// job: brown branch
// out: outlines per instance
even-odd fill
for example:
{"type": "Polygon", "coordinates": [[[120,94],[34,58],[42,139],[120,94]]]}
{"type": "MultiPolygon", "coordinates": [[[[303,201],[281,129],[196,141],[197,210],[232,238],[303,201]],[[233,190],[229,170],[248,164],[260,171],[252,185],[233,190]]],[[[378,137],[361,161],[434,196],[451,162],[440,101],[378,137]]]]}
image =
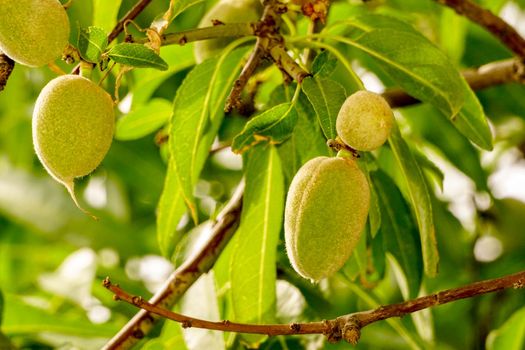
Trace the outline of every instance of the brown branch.
{"type": "Polygon", "coordinates": [[[305,323],[279,324],[247,324],[231,322],[227,320],[216,322],[198,319],[173,312],[148,302],[137,296],[132,296],[124,291],[117,285],[112,284],[108,277],[104,281],[104,286],[114,293],[115,300],[121,300],[154,314],[181,323],[184,328],[201,328],[220,331],[269,335],[324,334],[330,342],[336,342],[342,339],[355,345],[360,337],[361,329],[375,322],[394,317],[401,317],[414,312],[455,301],[511,288],[518,289],[525,287],[525,271],[494,279],[474,283],[461,287],[447,290],[401,303],[382,306],[374,310],[354,313],[338,317],[336,319],[305,323]]]}
{"type": "MultiPolygon", "coordinates": [[[[151,298],[150,303],[159,307],[167,309],[171,308],[195,281],[203,274],[209,271],[236,230],[239,224],[242,205],[243,186],[241,184],[227,206],[218,215],[217,220],[212,229],[212,234],[207,244],[199,251],[183,264],[175,270],[165,283],[163,287],[151,298]]],[[[151,331],[155,323],[159,318],[158,316],[145,310],[141,310],[104,346],[103,350],[129,349],[151,331]]]]}
{"type": "Polygon", "coordinates": [[[10,75],[12,72],[14,68],[15,64],[15,62],[6,55],[0,51],[0,91],[2,91],[6,85],[10,75]]]}
{"type": "Polygon", "coordinates": [[[234,83],[229,95],[227,98],[225,107],[224,109],[226,113],[230,112],[235,108],[239,108],[241,104],[241,95],[242,91],[248,82],[249,78],[253,75],[258,66],[260,65],[261,61],[265,54],[265,50],[262,46],[260,37],[258,38],[254,48],[249,57],[240,74],[238,79],[234,83]]]}
{"type": "Polygon", "coordinates": [[[139,0],[118,22],[114,28],[108,36],[108,42],[110,43],[117,38],[120,33],[124,30],[124,26],[126,22],[134,19],[150,4],[152,0],[139,0]]]}
{"type": "Polygon", "coordinates": [[[472,21],[477,23],[485,28],[497,38],[514,53],[520,57],[525,58],[525,39],[511,26],[502,19],[488,10],[481,7],[477,4],[470,0],[433,0],[440,4],[451,8],[459,14],[466,17],[472,21]]]}
{"type": "Polygon", "coordinates": [[[280,32],[281,15],[287,11],[286,5],[277,0],[264,0],[265,7],[260,21],[254,26],[255,34],[258,38],[257,42],[246,64],[241,72],[239,77],[234,84],[226,102],[224,110],[228,112],[241,105],[240,96],[249,79],[254,73],[264,56],[271,58],[278,68],[284,73],[286,77],[290,77],[299,83],[310,74],[302,68],[290,57],[286,51],[284,43],[284,39],[280,32]]]}
{"type": "MultiPolygon", "coordinates": [[[[519,59],[509,59],[507,60],[492,62],[475,69],[469,69],[462,72],[463,75],[467,82],[473,90],[479,90],[494,86],[500,85],[511,82],[521,83],[525,83],[525,63],[519,59]]],[[[393,107],[402,107],[412,105],[420,102],[419,100],[409,95],[405,91],[396,88],[385,91],[382,95],[389,103],[393,107]]]]}

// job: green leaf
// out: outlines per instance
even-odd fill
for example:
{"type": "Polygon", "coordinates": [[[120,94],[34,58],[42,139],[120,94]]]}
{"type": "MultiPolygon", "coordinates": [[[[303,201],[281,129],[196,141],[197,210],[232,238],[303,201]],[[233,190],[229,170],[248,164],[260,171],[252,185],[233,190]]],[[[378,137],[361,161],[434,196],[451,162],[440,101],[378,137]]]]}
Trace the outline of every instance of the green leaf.
{"type": "Polygon", "coordinates": [[[19,297],[10,295],[6,295],[6,303],[4,321],[2,328],[4,333],[8,335],[16,335],[33,334],[42,332],[55,333],[83,337],[112,337],[120,328],[113,324],[95,325],[85,318],[80,318],[64,314],[58,315],[30,305],[26,303],[19,297]]]}
{"type": "Polygon", "coordinates": [[[343,22],[348,26],[344,36],[336,36],[331,38],[349,45],[362,51],[379,61],[386,72],[407,92],[417,98],[431,103],[450,116],[457,115],[464,101],[464,93],[459,72],[453,66],[445,54],[419,33],[410,26],[393,18],[380,15],[363,15],[343,22]]]}
{"type": "Polygon", "coordinates": [[[309,77],[304,80],[302,86],[303,91],[308,98],[316,113],[320,124],[326,139],[333,139],[337,136],[336,129],[336,120],[340,109],[346,98],[346,93],[343,87],[335,81],[318,77],[309,77]]]}
{"type": "Polygon", "coordinates": [[[190,7],[194,5],[204,1],[205,0],[170,0],[170,9],[168,12],[159,14],[153,21],[149,27],[156,29],[157,31],[162,32],[167,29],[171,22],[180,14],[190,7]]]}
{"type": "Polygon", "coordinates": [[[108,44],[107,34],[104,30],[98,27],[91,26],[87,28],[82,28],[79,30],[79,34],[77,47],[79,51],[80,55],[85,61],[97,64],[101,59],[101,57],[108,44]]]}
{"type": "Polygon", "coordinates": [[[250,148],[261,142],[266,141],[273,143],[281,143],[287,139],[291,134],[297,121],[297,113],[292,103],[283,103],[272,108],[256,116],[248,122],[242,132],[235,137],[232,144],[232,151],[236,153],[242,153],[246,151],[250,148]]]}
{"type": "Polygon", "coordinates": [[[2,291],[0,289],[0,328],[2,325],[3,316],[4,306],[4,299],[2,291]]]}
{"type": "Polygon", "coordinates": [[[381,230],[383,237],[384,249],[393,255],[401,267],[405,275],[408,289],[402,295],[407,299],[417,297],[422,279],[422,264],[420,243],[417,234],[417,228],[412,220],[410,210],[401,193],[394,183],[386,174],[381,171],[370,172],[373,186],[377,195],[381,210],[381,230]]]}
{"type": "Polygon", "coordinates": [[[319,53],[315,58],[312,64],[312,73],[316,76],[322,78],[328,78],[335,70],[338,64],[338,60],[333,54],[326,50],[319,53]]]}
{"type": "MultiPolygon", "coordinates": [[[[317,121],[317,117],[310,103],[305,95],[301,93],[295,105],[297,113],[297,123],[291,136],[285,142],[278,146],[280,156],[284,174],[286,179],[286,183],[290,183],[294,175],[305,162],[317,156],[329,156],[330,152],[323,134],[317,121]]],[[[283,91],[278,91],[283,96],[278,100],[286,100],[283,91]]],[[[281,85],[278,90],[284,89],[281,85]]]]}
{"type": "Polygon", "coordinates": [[[180,220],[187,210],[184,199],[183,193],[174,164],[174,159],[169,159],[168,166],[164,186],[158,205],[157,212],[157,240],[161,254],[165,257],[170,258],[174,250],[174,248],[181,238],[180,232],[176,231],[180,220]]]}
{"type": "Polygon", "coordinates": [[[448,122],[440,115],[438,111],[427,105],[420,105],[420,106],[403,109],[402,113],[409,122],[412,130],[413,130],[427,141],[438,148],[439,152],[443,154],[451,163],[468,176],[476,183],[478,190],[487,190],[487,177],[484,170],[480,164],[480,157],[478,152],[474,146],[466,139],[448,122]]]}
{"type": "Polygon", "coordinates": [[[147,103],[132,111],[117,121],[115,134],[115,138],[119,140],[134,140],[145,136],[157,130],[165,124],[167,123],[172,113],[172,104],[164,99],[157,98],[151,100],[147,103]]]}
{"type": "Polygon", "coordinates": [[[101,28],[107,32],[111,31],[116,24],[118,15],[122,0],[114,0],[110,1],[104,0],[93,0],[93,24],[96,26],[101,28]]]}
{"type": "Polygon", "coordinates": [[[172,10],[172,14],[171,18],[172,20],[174,19],[180,14],[189,8],[195,5],[204,1],[205,0],[175,0],[174,3],[172,10]]]}
{"type": "Polygon", "coordinates": [[[151,49],[141,44],[133,43],[120,43],[111,48],[108,55],[111,59],[118,63],[138,68],[154,68],[160,70],[168,70],[168,64],[158,55],[151,49]]]}
{"type": "Polygon", "coordinates": [[[450,61],[447,56],[422,35],[410,26],[393,18],[379,15],[365,15],[343,22],[349,27],[344,36],[332,35],[325,35],[325,37],[339,41],[364,52],[380,62],[383,69],[406,91],[411,95],[425,102],[431,103],[447,116],[464,135],[479,146],[490,150],[492,146],[491,134],[486,119],[477,99],[462,77],[450,61]]]}
{"type": "Polygon", "coordinates": [[[498,350],[502,349],[509,350],[520,350],[524,348],[525,344],[525,307],[513,313],[511,317],[498,329],[490,332],[487,338],[487,345],[486,343],[487,350],[498,350]]]}
{"type": "Polygon", "coordinates": [[[395,122],[389,139],[389,143],[397,163],[406,182],[408,193],[414,214],[417,220],[421,241],[425,273],[429,276],[436,276],[438,268],[439,256],[437,246],[431,201],[429,193],[429,189],[422,172],[414,156],[406,143],[403,139],[395,122]]]}
{"type": "MultiPolygon", "coordinates": [[[[370,186],[370,207],[368,216],[369,218],[369,229],[371,237],[374,238],[379,231],[381,224],[381,212],[377,193],[374,186],[370,186]]],[[[367,179],[369,184],[372,184],[372,181],[370,177],[370,172],[376,170],[377,166],[375,158],[369,153],[365,152],[363,155],[363,160],[360,167],[363,171],[367,179]]]]}
{"type": "Polygon", "coordinates": [[[465,102],[458,115],[451,118],[453,124],[461,133],[478,146],[489,151],[493,149],[492,138],[492,134],[482,107],[477,97],[463,78],[462,77],[462,82],[465,92],[465,102]]]}
{"type": "Polygon", "coordinates": [[[276,294],[276,249],[282,224],[282,214],[284,207],[284,181],[279,157],[274,145],[263,144],[256,147],[245,155],[246,165],[246,185],[240,226],[236,234],[236,244],[232,257],[230,268],[232,300],[235,319],[240,322],[268,323],[273,321],[275,316],[276,294]]]}
{"type": "Polygon", "coordinates": [[[421,169],[425,170],[425,174],[430,175],[430,177],[443,192],[444,180],[445,175],[442,170],[433,162],[427,157],[417,148],[412,148],[411,151],[413,154],[421,169]]]}
{"type": "Polygon", "coordinates": [[[197,66],[188,74],[177,92],[174,103],[174,109],[171,124],[169,147],[173,158],[178,179],[182,188],[185,201],[191,211],[193,219],[197,222],[197,216],[193,193],[193,189],[206,159],[211,145],[216,136],[224,114],[223,108],[225,100],[236,76],[242,65],[242,58],[246,52],[246,48],[234,51],[220,60],[214,59],[208,60],[197,66]]]}

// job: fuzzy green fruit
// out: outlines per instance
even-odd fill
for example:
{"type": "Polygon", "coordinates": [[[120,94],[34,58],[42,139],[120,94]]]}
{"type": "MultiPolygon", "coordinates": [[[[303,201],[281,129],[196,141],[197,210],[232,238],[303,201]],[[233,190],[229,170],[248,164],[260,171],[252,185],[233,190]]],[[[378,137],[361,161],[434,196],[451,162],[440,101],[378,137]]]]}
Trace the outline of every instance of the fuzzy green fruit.
{"type": "Polygon", "coordinates": [[[285,215],[285,237],[287,253],[293,267],[300,275],[313,281],[318,281],[323,278],[329,277],[342,267],[351,254],[358,242],[367,220],[370,198],[369,186],[366,178],[353,159],[338,157],[333,158],[325,157],[317,157],[304,164],[296,174],[290,186],[286,202],[285,215]]]}
{"type": "Polygon", "coordinates": [[[336,125],[337,133],[344,143],[358,151],[370,151],[378,148],[385,143],[389,136],[394,122],[393,113],[389,105],[383,97],[377,94],[367,91],[358,91],[347,98],[343,104],[338,114],[336,125]]]}
{"type": "MultiPolygon", "coordinates": [[[[199,23],[199,27],[207,27],[213,25],[213,21],[217,20],[223,23],[227,23],[250,22],[259,20],[263,9],[259,0],[221,0],[212,7],[199,23]]],[[[194,44],[194,54],[197,63],[201,63],[208,58],[215,56],[221,52],[234,38],[228,37],[222,38],[199,41],[194,44]]]]}
{"type": "Polygon", "coordinates": [[[113,107],[113,102],[109,94],[88,79],[75,75],[65,75],[54,79],[45,86],[38,97],[34,110],[32,122],[33,141],[36,153],[41,162],[50,175],[65,186],[78,206],[74,193],[74,178],[85,176],[93,171],[101,162],[107,153],[112,142],[115,125],[115,117],[113,107]]]}
{"type": "Polygon", "coordinates": [[[65,10],[58,0],[0,0],[0,49],[14,61],[27,66],[36,67],[42,66],[55,60],[61,56],[68,43],[70,30],[69,20],[65,10]]]}

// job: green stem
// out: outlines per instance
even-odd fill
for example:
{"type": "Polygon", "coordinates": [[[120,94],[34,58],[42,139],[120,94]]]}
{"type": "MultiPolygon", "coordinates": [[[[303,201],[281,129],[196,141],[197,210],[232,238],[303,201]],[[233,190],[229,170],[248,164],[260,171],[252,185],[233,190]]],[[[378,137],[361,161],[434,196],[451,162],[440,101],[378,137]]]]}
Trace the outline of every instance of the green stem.
{"type": "MultiPolygon", "coordinates": [[[[247,23],[230,23],[207,27],[193,29],[185,31],[165,34],[161,36],[163,46],[170,45],[183,45],[190,42],[227,37],[255,36],[255,23],[245,22],[247,23]]],[[[134,40],[137,43],[144,43],[148,42],[147,37],[134,40]]]]}

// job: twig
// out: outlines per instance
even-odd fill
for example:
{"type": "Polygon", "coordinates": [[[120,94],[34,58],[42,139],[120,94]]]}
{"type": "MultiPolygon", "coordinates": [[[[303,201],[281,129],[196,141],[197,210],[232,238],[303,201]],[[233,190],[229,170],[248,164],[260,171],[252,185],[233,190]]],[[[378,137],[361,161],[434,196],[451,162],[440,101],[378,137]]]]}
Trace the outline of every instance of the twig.
{"type": "Polygon", "coordinates": [[[438,3],[449,7],[456,11],[459,14],[466,17],[472,21],[477,23],[485,28],[501,41],[506,46],[513,52],[521,58],[525,58],[525,39],[511,26],[502,19],[488,10],[481,7],[477,4],[470,0],[433,0],[438,3]]]}
{"type": "Polygon", "coordinates": [[[104,281],[104,286],[114,293],[115,300],[121,300],[154,314],[181,323],[184,328],[192,327],[231,332],[258,334],[265,334],[269,336],[303,334],[324,334],[330,342],[336,342],[343,339],[355,345],[359,340],[362,328],[375,322],[394,317],[401,317],[414,312],[455,301],[511,288],[518,289],[525,287],[525,270],[518,273],[494,279],[474,283],[461,287],[447,290],[401,303],[382,306],[374,310],[354,313],[338,317],[334,319],[307,323],[277,324],[247,324],[231,322],[227,320],[216,322],[198,319],[173,312],[148,302],[137,296],[132,296],[124,291],[117,285],[112,284],[108,277],[104,281]]]}
{"type": "Polygon", "coordinates": [[[108,42],[110,43],[117,38],[120,33],[124,30],[124,24],[128,21],[135,19],[151,2],[153,0],[140,0],[129,10],[124,17],[120,19],[114,28],[108,36],[108,42]]]}
{"type": "Polygon", "coordinates": [[[231,91],[226,101],[225,110],[226,114],[230,112],[235,108],[239,108],[241,104],[240,97],[243,89],[247,84],[249,79],[254,73],[261,61],[265,54],[265,50],[262,46],[260,38],[259,38],[256,43],[254,48],[249,57],[240,74],[238,79],[234,83],[231,91]]]}
{"type": "MultiPolygon", "coordinates": [[[[151,299],[150,303],[159,307],[166,308],[172,307],[193,283],[203,274],[209,271],[236,230],[239,224],[242,205],[243,186],[241,184],[227,206],[218,215],[217,221],[212,229],[212,234],[207,244],[191,258],[173,272],[164,285],[151,299]]],[[[159,317],[156,315],[145,310],[141,310],[104,346],[103,350],[129,349],[147,334],[150,332],[159,317]]]]}
{"type": "Polygon", "coordinates": [[[15,62],[6,55],[0,51],[0,91],[2,91],[7,83],[7,81],[14,68],[15,64],[15,62]]]}
{"type": "Polygon", "coordinates": [[[273,46],[270,50],[270,54],[273,60],[279,68],[293,78],[296,82],[300,84],[307,77],[311,75],[298,65],[290,56],[286,51],[284,45],[281,44],[273,46]]]}
{"type": "MultiPolygon", "coordinates": [[[[525,83],[525,64],[522,60],[516,59],[509,59],[507,60],[492,62],[475,69],[469,69],[462,72],[467,82],[473,90],[479,90],[511,82],[521,83],[525,83]]],[[[402,107],[415,104],[421,101],[409,95],[404,91],[400,89],[391,89],[386,91],[382,94],[392,107],[402,107]]]]}
{"type": "MultiPolygon", "coordinates": [[[[110,43],[117,38],[120,33],[124,30],[125,23],[134,19],[150,4],[152,0],[139,0],[117,23],[113,29],[108,36],[108,43],[110,43]]],[[[80,63],[72,70],[72,74],[78,74],[80,71],[80,63]]]]}
{"type": "Polygon", "coordinates": [[[235,83],[227,99],[224,110],[228,112],[237,107],[241,104],[240,96],[249,79],[253,74],[260,63],[262,58],[266,56],[272,59],[278,68],[284,73],[287,78],[292,78],[299,83],[310,74],[302,68],[290,57],[286,51],[284,43],[284,39],[280,32],[281,15],[287,11],[286,5],[277,0],[263,0],[265,6],[263,14],[260,21],[254,26],[255,34],[258,38],[257,42],[246,64],[235,83]]]}
{"type": "MultiPolygon", "coordinates": [[[[184,31],[172,33],[163,34],[161,38],[163,46],[176,44],[179,45],[183,45],[189,42],[219,38],[224,37],[228,37],[251,36],[255,35],[257,23],[245,22],[247,23],[227,23],[219,25],[192,29],[184,31]]],[[[146,43],[150,40],[147,38],[140,38],[138,39],[134,39],[130,42],[141,43],[146,43]]]]}

